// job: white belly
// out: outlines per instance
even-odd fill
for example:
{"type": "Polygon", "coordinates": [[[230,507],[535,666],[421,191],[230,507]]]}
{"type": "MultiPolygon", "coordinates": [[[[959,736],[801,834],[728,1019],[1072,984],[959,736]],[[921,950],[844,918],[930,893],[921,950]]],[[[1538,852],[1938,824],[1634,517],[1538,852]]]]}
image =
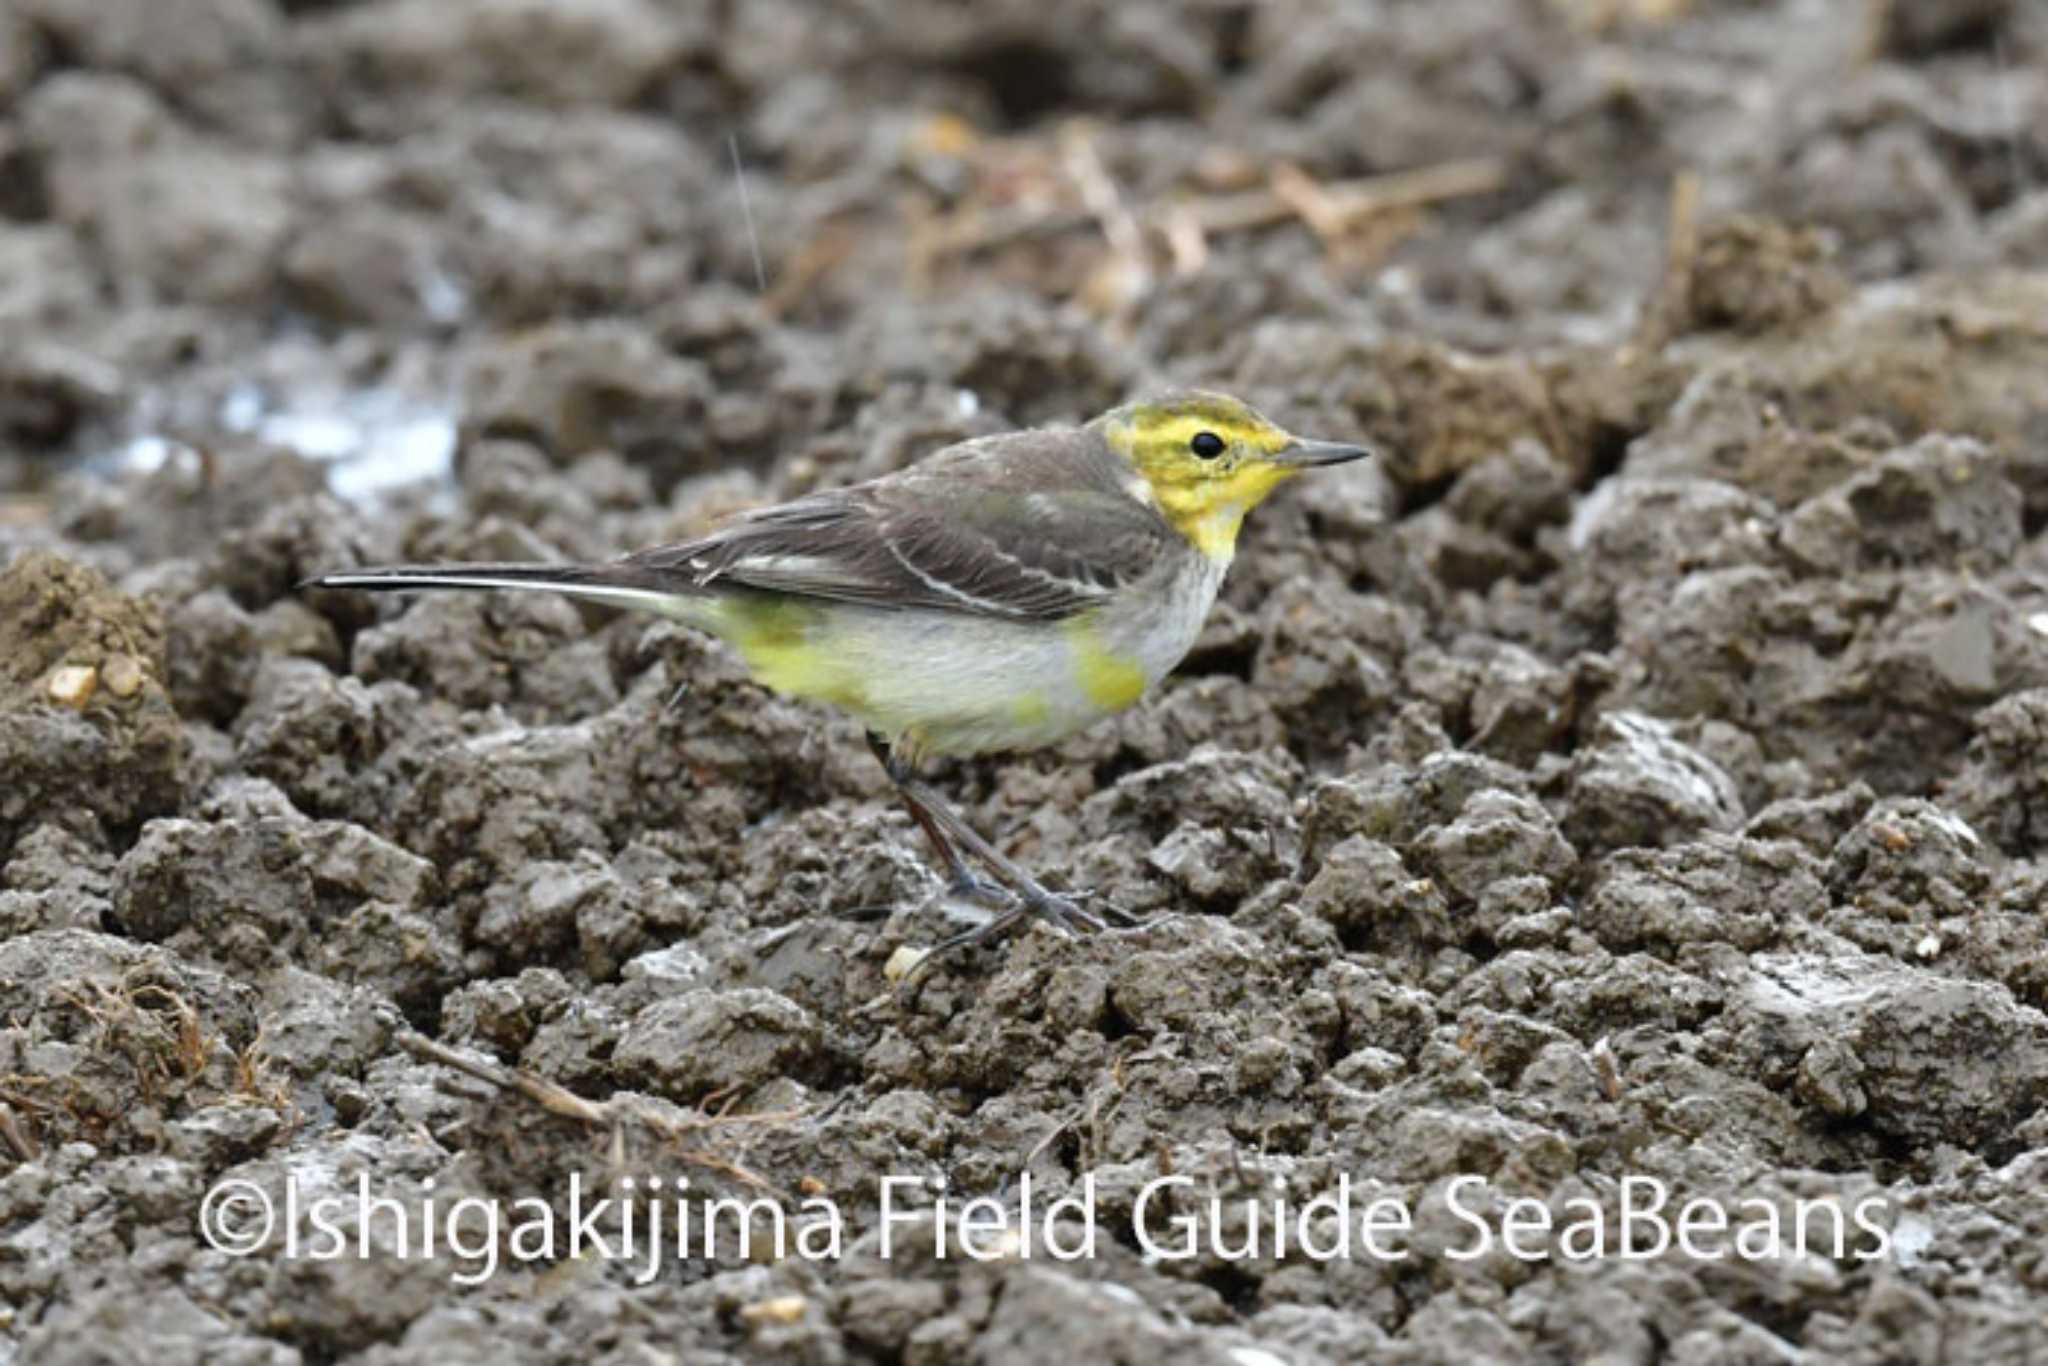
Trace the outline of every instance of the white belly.
{"type": "Polygon", "coordinates": [[[960,755],[1047,746],[1135,702],[1183,659],[1199,634],[1222,581],[1225,565],[1192,555],[1163,574],[1158,588],[1129,591],[1095,613],[1063,622],[1018,622],[968,615],[853,609],[835,614],[828,649],[844,664],[835,700],[870,728],[916,753],[960,755]]]}

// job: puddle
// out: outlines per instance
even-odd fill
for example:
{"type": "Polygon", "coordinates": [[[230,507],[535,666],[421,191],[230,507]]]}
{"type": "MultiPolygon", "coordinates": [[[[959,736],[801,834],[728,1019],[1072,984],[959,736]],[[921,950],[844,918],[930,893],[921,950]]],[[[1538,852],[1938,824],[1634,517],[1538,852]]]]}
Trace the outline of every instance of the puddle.
{"type": "MultiPolygon", "coordinates": [[[[327,467],[329,488],[348,503],[368,503],[396,489],[424,484],[451,493],[458,428],[454,412],[393,389],[379,388],[298,395],[287,401],[275,401],[261,385],[243,383],[227,393],[214,417],[221,429],[290,450],[327,467]]],[[[158,432],[132,437],[105,460],[91,463],[116,472],[146,474],[160,468],[188,446],[185,441],[158,432]]]]}

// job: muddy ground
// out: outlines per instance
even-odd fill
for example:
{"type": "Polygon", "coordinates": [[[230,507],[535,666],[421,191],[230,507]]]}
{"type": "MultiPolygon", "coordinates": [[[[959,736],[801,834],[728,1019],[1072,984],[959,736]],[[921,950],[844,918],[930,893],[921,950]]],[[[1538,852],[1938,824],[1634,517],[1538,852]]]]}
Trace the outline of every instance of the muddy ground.
{"type": "Polygon", "coordinates": [[[815,3],[811,0],[10,0],[0,16],[0,1363],[17,1362],[2016,1362],[2048,1360],[2048,11],[2022,0],[1756,4],[1725,0],[815,3]],[[680,536],[733,509],[888,470],[963,435],[1078,418],[1165,380],[1233,389],[1300,431],[1377,442],[1386,458],[1286,492],[1254,516],[1207,634],[1159,696],[1051,752],[946,769],[970,816],[1046,878],[1158,918],[1137,933],[1069,942],[1037,929],[893,991],[891,959],[952,929],[913,829],[848,721],[767,695],[689,631],[534,596],[393,601],[294,591],[308,573],[398,558],[597,557],[680,536]],[[674,1258],[648,1272],[643,1230],[684,1178],[692,1197],[768,1198],[842,1220],[840,1245],[674,1258]],[[1027,1176],[1035,1206],[1092,1191],[1092,1255],[1060,1263],[1020,1216],[1027,1176]],[[1013,1212],[975,1261],[925,1210],[938,1179],[1013,1212]],[[1290,1204],[1327,1256],[1247,1242],[1246,1198],[1290,1204]],[[520,1243],[511,1225],[570,1208],[579,1181],[602,1247],[520,1243]],[[286,1200],[334,1199],[335,1239],[285,1247],[286,1200]],[[1640,1211],[1696,1203],[1689,1246],[1640,1211]]]}

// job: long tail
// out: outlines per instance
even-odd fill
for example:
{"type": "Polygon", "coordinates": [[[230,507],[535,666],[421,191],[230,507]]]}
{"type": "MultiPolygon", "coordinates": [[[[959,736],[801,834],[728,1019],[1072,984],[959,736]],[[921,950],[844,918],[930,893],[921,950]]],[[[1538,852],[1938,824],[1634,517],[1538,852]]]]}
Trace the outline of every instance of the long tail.
{"type": "Polygon", "coordinates": [[[703,597],[682,575],[656,575],[631,565],[519,563],[453,563],[379,566],[328,573],[305,580],[299,588],[372,591],[465,590],[536,590],[553,591],[618,607],[689,617],[687,605],[703,597]]]}

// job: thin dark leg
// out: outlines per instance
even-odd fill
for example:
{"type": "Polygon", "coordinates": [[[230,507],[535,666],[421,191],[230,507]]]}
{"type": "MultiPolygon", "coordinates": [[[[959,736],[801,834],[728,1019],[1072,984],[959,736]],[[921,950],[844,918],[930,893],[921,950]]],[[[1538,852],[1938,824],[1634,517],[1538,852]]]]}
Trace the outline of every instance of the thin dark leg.
{"type": "Polygon", "coordinates": [[[906,804],[925,807],[926,813],[958,845],[979,858],[1019,893],[1027,909],[1062,930],[1080,928],[1103,930],[1113,924],[1132,928],[1146,922],[1105,903],[1099,915],[1076,904],[1086,893],[1057,894],[1043,887],[1024,869],[988,843],[921,778],[893,775],[906,804]]]}
{"type": "Polygon", "coordinates": [[[986,901],[1002,898],[1002,889],[975,874],[932,814],[903,790],[909,767],[895,756],[886,740],[871,730],[866,736],[868,745],[897,787],[899,796],[945,866],[951,891],[959,896],[986,901]]]}
{"type": "Polygon", "coordinates": [[[1030,874],[986,841],[926,783],[916,777],[896,777],[897,786],[907,805],[922,811],[957,846],[974,855],[1017,892],[1027,910],[1061,930],[1070,932],[1076,928],[1105,929],[1108,922],[1070,900],[1044,889],[1030,874]]]}
{"type": "Polygon", "coordinates": [[[1009,903],[992,920],[944,939],[929,951],[903,985],[908,985],[926,966],[951,949],[998,938],[1026,916],[1038,917],[1063,934],[1072,934],[1078,929],[1105,930],[1112,921],[1129,927],[1143,922],[1108,905],[1103,908],[1106,918],[1081,907],[1075,898],[1056,894],[1043,887],[1029,873],[990,844],[929,785],[915,775],[911,765],[893,753],[886,739],[869,731],[866,741],[895,785],[901,799],[946,864],[954,892],[981,900],[1009,903]],[[1008,890],[973,873],[961,850],[976,857],[1014,890],[1008,890]]]}

